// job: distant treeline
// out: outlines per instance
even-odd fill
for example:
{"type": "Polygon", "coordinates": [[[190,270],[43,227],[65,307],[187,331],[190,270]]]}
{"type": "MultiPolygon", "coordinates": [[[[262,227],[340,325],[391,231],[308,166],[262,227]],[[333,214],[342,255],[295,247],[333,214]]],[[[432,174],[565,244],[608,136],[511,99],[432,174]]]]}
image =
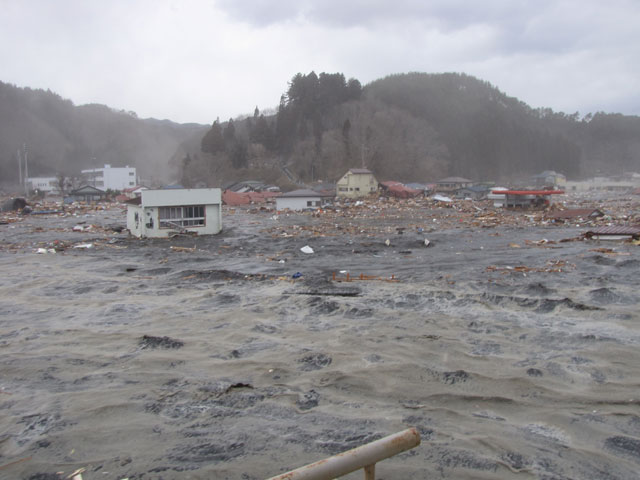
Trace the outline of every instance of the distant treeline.
{"type": "Polygon", "coordinates": [[[600,112],[583,116],[533,108],[480,80],[464,74],[435,74],[415,73],[392,75],[364,86],[356,79],[346,79],[342,73],[313,73],[293,75],[274,113],[265,114],[256,107],[252,115],[206,126],[137,118],[134,112],[116,111],[104,105],[77,106],[49,91],[20,88],[0,82],[0,181],[18,180],[17,151],[27,149],[30,175],[72,175],[82,169],[108,164],[136,166],[143,177],[168,180],[169,172],[186,186],[223,186],[231,181],[251,178],[293,187],[295,183],[336,180],[350,167],[367,166],[382,180],[429,182],[452,174],[477,180],[507,181],[554,169],[572,179],[600,174],[611,175],[640,170],[640,117],[600,112]]]}
{"type": "Polygon", "coordinates": [[[577,113],[569,115],[547,109],[533,109],[518,99],[509,97],[488,83],[464,74],[435,74],[415,73],[394,75],[375,81],[363,88],[357,79],[345,80],[344,74],[312,73],[306,75],[299,73],[292,78],[275,115],[263,116],[256,107],[254,116],[225,122],[216,121],[202,139],[200,148],[189,151],[183,159],[183,182],[220,183],[249,176],[276,179],[286,170],[302,181],[328,180],[335,181],[347,168],[366,165],[381,179],[427,182],[452,174],[478,180],[513,180],[546,170],[556,170],[571,178],[640,170],[640,117],[599,112],[582,117],[577,113]]]}
{"type": "Polygon", "coordinates": [[[27,155],[30,175],[54,176],[61,173],[67,176],[75,175],[82,169],[102,166],[106,163],[115,166],[135,166],[144,178],[162,181],[169,180],[169,160],[180,144],[194,134],[203,134],[208,128],[201,125],[181,125],[165,120],[139,119],[134,112],[116,111],[106,106],[94,104],[78,106],[50,91],[22,88],[0,82],[0,178],[4,184],[18,181],[18,149],[21,157],[27,155]]]}

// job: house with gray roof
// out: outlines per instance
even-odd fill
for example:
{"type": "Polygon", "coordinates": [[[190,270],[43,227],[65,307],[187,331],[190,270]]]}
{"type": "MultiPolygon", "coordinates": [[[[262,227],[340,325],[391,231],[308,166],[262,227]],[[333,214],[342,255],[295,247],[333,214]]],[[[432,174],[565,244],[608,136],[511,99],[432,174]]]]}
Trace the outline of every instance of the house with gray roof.
{"type": "Polygon", "coordinates": [[[283,210],[287,209],[292,210],[319,209],[333,197],[333,194],[328,194],[308,189],[300,189],[282,194],[276,197],[276,210],[283,210]]]}

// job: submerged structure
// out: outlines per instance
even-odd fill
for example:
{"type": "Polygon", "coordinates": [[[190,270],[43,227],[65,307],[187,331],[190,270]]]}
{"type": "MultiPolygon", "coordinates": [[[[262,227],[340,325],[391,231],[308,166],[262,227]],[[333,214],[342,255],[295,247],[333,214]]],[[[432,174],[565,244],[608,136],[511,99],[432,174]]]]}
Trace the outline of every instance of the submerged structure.
{"type": "Polygon", "coordinates": [[[558,195],[566,193],[562,190],[503,190],[493,189],[491,194],[498,195],[504,195],[504,202],[503,206],[507,208],[543,208],[552,204],[552,195],[558,195]]]}
{"type": "Polygon", "coordinates": [[[103,190],[94,186],[88,185],[84,185],[70,192],[68,197],[70,201],[77,201],[89,203],[94,202],[102,201],[106,197],[107,193],[103,190]]]}
{"type": "Polygon", "coordinates": [[[198,235],[219,233],[222,229],[221,196],[221,190],[217,188],[207,188],[203,189],[181,189],[147,190],[142,191],[140,197],[132,200],[128,203],[127,219],[127,227],[130,233],[137,237],[168,237],[177,233],[190,233],[198,235]]]}
{"type": "Polygon", "coordinates": [[[334,196],[334,194],[315,191],[310,189],[299,189],[279,195],[276,199],[276,206],[277,210],[283,210],[285,209],[294,210],[319,209],[328,204],[334,196]]]}

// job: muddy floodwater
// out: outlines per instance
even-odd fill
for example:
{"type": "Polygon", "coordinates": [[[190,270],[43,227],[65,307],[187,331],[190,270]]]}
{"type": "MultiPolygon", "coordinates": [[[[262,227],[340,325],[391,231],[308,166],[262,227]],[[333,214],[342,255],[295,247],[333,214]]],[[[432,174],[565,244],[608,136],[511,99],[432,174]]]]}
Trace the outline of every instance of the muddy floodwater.
{"type": "MultiPolygon", "coordinates": [[[[212,237],[139,240],[97,226],[124,225],[125,215],[119,208],[66,217],[41,215],[0,226],[0,478],[42,480],[65,478],[81,467],[83,479],[263,479],[411,427],[419,429],[422,445],[376,465],[377,479],[638,479],[640,468],[640,246],[576,240],[585,229],[536,224],[482,227],[434,221],[428,212],[400,212],[380,218],[332,218],[330,222],[308,214],[278,215],[268,211],[224,210],[223,233],[212,237]]],[[[360,471],[346,478],[363,478],[360,471]]]]}

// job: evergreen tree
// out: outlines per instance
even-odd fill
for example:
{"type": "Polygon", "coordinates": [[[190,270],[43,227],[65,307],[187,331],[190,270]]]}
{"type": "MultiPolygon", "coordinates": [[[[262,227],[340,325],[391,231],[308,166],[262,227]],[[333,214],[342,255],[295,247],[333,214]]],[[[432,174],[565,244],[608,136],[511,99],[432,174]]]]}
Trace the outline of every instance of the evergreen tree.
{"type": "Polygon", "coordinates": [[[273,133],[264,115],[260,115],[256,121],[250,133],[250,139],[252,143],[259,143],[263,145],[267,150],[271,150],[273,147],[273,133]]]}
{"type": "Polygon", "coordinates": [[[206,153],[210,153],[214,154],[225,150],[225,144],[221,126],[220,126],[218,118],[217,120],[213,122],[212,128],[208,131],[202,139],[201,144],[201,151],[206,153]]]}
{"type": "Polygon", "coordinates": [[[234,120],[230,118],[225,129],[223,134],[225,146],[229,149],[233,147],[236,139],[235,126],[233,121],[234,120]]]}
{"type": "Polygon", "coordinates": [[[248,150],[246,142],[241,140],[235,142],[230,153],[230,158],[233,168],[238,169],[243,168],[247,168],[248,164],[248,150]]]}
{"type": "Polygon", "coordinates": [[[296,124],[292,110],[287,104],[285,95],[282,94],[276,118],[276,127],[275,138],[276,150],[282,154],[286,154],[290,152],[294,141],[296,132],[295,133],[296,124]]]}
{"type": "Polygon", "coordinates": [[[346,100],[359,100],[362,95],[362,88],[361,83],[356,79],[352,78],[348,80],[346,89],[347,91],[346,100]]]}
{"type": "Polygon", "coordinates": [[[347,85],[343,73],[328,74],[324,72],[320,74],[318,84],[318,106],[324,113],[332,107],[340,104],[347,99],[347,85]]]}

